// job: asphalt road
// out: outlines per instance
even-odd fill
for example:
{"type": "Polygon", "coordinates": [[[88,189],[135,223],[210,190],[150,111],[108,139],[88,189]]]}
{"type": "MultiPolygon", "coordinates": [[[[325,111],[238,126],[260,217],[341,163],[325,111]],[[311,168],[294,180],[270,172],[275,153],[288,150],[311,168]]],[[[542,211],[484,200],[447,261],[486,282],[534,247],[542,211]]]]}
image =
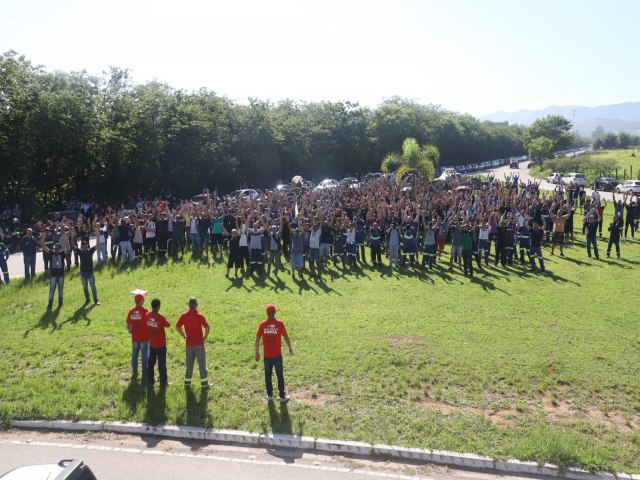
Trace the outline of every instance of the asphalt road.
{"type": "MultiPolygon", "coordinates": [[[[152,437],[129,436],[105,433],[75,433],[10,430],[0,433],[0,475],[14,468],[26,465],[56,463],[62,459],[82,459],[92,470],[99,480],[121,480],[125,478],[151,478],[155,480],[186,478],[249,480],[264,478],[319,480],[350,480],[382,477],[396,479],[426,479],[443,480],[448,479],[487,480],[497,478],[490,472],[475,472],[413,462],[393,462],[363,458],[311,454],[300,451],[281,449],[250,448],[226,445],[213,445],[201,442],[183,442],[152,437]]],[[[513,480],[517,477],[498,475],[501,479],[513,480]]]]}

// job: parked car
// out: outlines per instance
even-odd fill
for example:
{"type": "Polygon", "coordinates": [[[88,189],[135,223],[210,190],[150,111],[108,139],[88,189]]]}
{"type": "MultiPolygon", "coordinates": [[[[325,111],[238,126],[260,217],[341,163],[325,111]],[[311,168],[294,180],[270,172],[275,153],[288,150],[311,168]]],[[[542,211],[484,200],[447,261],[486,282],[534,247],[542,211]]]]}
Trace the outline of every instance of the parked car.
{"type": "Polygon", "coordinates": [[[575,186],[584,187],[586,183],[585,177],[583,173],[572,172],[562,177],[561,183],[566,186],[571,185],[575,186]]]}
{"type": "Polygon", "coordinates": [[[363,178],[363,181],[377,180],[383,177],[383,174],[379,172],[373,172],[375,173],[370,173],[366,174],[363,178]]]}
{"type": "Polygon", "coordinates": [[[519,169],[519,162],[515,160],[510,162],[509,167],[512,169],[519,169]]]}
{"type": "Polygon", "coordinates": [[[554,184],[558,184],[560,183],[563,176],[561,173],[555,172],[553,173],[547,177],[547,181],[550,183],[554,184]]]}
{"type": "Polygon", "coordinates": [[[232,192],[226,197],[234,200],[238,198],[238,197],[242,197],[244,199],[251,199],[258,198],[259,194],[256,190],[252,189],[242,189],[232,192]]]}
{"type": "Polygon", "coordinates": [[[592,181],[590,185],[592,189],[596,190],[609,191],[613,191],[620,183],[615,178],[607,177],[599,177],[592,181]]]}
{"type": "Polygon", "coordinates": [[[615,187],[615,192],[620,194],[621,193],[627,193],[640,194],[640,180],[626,180],[622,183],[615,187]]]}
{"type": "Polygon", "coordinates": [[[316,188],[317,189],[321,190],[326,189],[330,189],[335,188],[340,186],[340,184],[337,180],[333,179],[326,179],[322,181],[321,181],[316,188]]]}
{"type": "Polygon", "coordinates": [[[491,166],[494,167],[499,167],[500,165],[500,160],[494,160],[491,162],[491,166]]]}
{"type": "Polygon", "coordinates": [[[341,180],[341,184],[348,185],[358,184],[358,179],[354,177],[346,177],[341,180]]]}

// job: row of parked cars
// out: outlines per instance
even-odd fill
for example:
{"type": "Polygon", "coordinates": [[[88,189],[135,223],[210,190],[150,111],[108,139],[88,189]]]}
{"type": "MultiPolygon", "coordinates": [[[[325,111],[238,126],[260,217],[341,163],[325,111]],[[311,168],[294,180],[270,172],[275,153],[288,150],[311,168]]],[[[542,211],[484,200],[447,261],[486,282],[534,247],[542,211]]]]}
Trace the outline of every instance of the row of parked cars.
{"type": "Polygon", "coordinates": [[[507,158],[481,162],[480,164],[475,164],[459,165],[452,167],[459,173],[466,174],[474,172],[502,166],[507,165],[515,167],[513,168],[518,168],[520,162],[527,160],[527,156],[521,156],[519,157],[511,157],[507,158]]]}
{"type": "MultiPolygon", "coordinates": [[[[640,194],[640,180],[633,180],[631,179],[620,182],[616,179],[611,177],[598,177],[590,182],[590,188],[595,190],[604,191],[608,191],[618,193],[627,193],[640,194]]],[[[586,187],[586,182],[584,174],[575,172],[564,174],[558,172],[554,172],[546,178],[549,183],[567,186],[573,186],[586,187]]]]}

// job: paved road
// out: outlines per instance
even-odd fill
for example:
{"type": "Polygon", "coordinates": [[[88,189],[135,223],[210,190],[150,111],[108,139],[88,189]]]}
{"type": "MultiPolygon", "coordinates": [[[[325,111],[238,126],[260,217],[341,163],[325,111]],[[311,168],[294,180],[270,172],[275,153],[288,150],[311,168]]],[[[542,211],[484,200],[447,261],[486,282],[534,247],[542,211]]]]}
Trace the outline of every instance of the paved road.
{"type": "MultiPolygon", "coordinates": [[[[99,480],[121,480],[125,478],[151,478],[155,480],[186,478],[249,480],[260,478],[327,480],[351,480],[382,477],[396,479],[432,479],[436,480],[455,479],[491,480],[497,477],[490,473],[455,470],[439,466],[421,464],[413,462],[397,463],[359,458],[311,454],[300,451],[281,449],[248,448],[225,445],[215,445],[199,442],[182,442],[157,438],[98,433],[79,434],[59,432],[50,433],[33,431],[10,430],[0,433],[0,475],[11,469],[32,464],[56,463],[62,459],[82,459],[93,471],[99,480]]],[[[500,475],[500,479],[513,480],[517,478],[500,475]]]]}
{"type": "MultiPolygon", "coordinates": [[[[541,180],[530,175],[529,171],[526,167],[529,162],[525,161],[520,163],[520,169],[512,169],[507,165],[483,171],[478,173],[484,174],[493,173],[499,179],[503,179],[505,174],[518,174],[521,180],[525,183],[532,181],[537,182],[541,180]]],[[[558,186],[547,182],[544,178],[540,184],[540,188],[544,190],[553,191],[558,186]]],[[[613,201],[613,192],[599,192],[602,199],[603,197],[608,203],[613,201]]],[[[587,195],[591,195],[592,191],[589,187],[585,189],[587,195]]],[[[618,195],[617,198],[622,198],[622,195],[618,195]]]]}

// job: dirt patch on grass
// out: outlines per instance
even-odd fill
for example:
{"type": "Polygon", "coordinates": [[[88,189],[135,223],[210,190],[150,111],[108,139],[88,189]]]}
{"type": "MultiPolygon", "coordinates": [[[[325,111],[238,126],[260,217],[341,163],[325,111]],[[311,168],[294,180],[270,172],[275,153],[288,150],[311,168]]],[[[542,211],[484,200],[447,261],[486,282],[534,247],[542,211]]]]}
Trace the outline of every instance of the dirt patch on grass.
{"type": "MultiPolygon", "coordinates": [[[[548,390],[544,390],[537,399],[546,415],[554,421],[587,421],[593,425],[602,424],[607,428],[619,431],[625,433],[636,431],[640,429],[640,416],[626,413],[619,409],[609,409],[604,406],[595,406],[591,405],[586,408],[580,409],[569,400],[558,397],[548,390]]],[[[568,391],[568,387],[558,389],[564,394],[568,391]]]]}
{"type": "Polygon", "coordinates": [[[299,403],[304,403],[316,406],[322,406],[335,400],[339,397],[336,395],[322,392],[317,385],[311,385],[310,388],[293,390],[289,392],[290,397],[299,403]]]}
{"type": "Polygon", "coordinates": [[[415,336],[397,336],[389,338],[389,346],[394,348],[411,347],[419,347],[426,346],[427,344],[426,340],[423,338],[415,336]]]}
{"type": "Polygon", "coordinates": [[[485,409],[469,406],[458,406],[425,398],[418,400],[417,404],[422,407],[438,411],[445,416],[461,413],[462,414],[469,414],[482,415],[486,417],[493,423],[501,427],[515,426],[515,418],[519,413],[514,406],[504,409],[485,409]]]}

